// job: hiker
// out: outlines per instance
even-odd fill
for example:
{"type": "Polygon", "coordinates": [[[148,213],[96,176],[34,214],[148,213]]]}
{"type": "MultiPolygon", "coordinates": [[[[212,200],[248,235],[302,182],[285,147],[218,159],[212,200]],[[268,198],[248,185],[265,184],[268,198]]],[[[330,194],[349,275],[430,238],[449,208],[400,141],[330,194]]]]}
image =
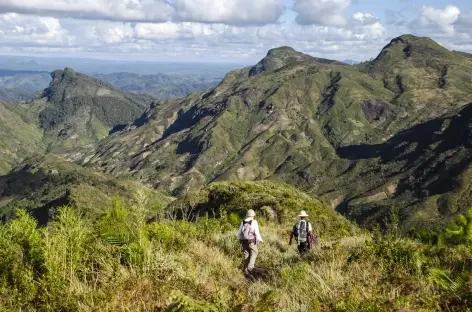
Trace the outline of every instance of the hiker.
{"type": "Polygon", "coordinates": [[[298,214],[299,219],[293,227],[290,238],[289,245],[291,245],[294,236],[298,244],[298,250],[300,253],[302,255],[308,252],[311,248],[313,240],[313,231],[311,223],[308,220],[308,215],[305,211],[301,211],[299,215],[298,214]]]}
{"type": "Polygon", "coordinates": [[[251,209],[247,211],[246,218],[242,222],[240,226],[237,234],[242,246],[244,253],[244,275],[251,275],[254,269],[255,263],[258,253],[258,249],[257,245],[263,242],[259,229],[258,222],[254,219],[256,215],[254,210],[251,209]]]}

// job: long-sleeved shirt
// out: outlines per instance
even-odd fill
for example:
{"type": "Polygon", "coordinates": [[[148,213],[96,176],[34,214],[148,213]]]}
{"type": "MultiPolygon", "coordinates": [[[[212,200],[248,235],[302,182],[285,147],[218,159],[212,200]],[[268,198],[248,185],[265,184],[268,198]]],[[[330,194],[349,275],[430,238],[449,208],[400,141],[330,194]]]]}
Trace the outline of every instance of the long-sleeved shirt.
{"type": "MultiPolygon", "coordinates": [[[[257,221],[252,219],[253,218],[248,218],[243,221],[248,222],[252,220],[251,225],[251,229],[253,230],[256,240],[257,243],[259,243],[263,242],[263,240],[261,236],[259,228],[258,223],[257,221]]],[[[243,238],[243,222],[242,222],[239,228],[237,236],[238,236],[238,239],[242,240],[243,238]]]]}

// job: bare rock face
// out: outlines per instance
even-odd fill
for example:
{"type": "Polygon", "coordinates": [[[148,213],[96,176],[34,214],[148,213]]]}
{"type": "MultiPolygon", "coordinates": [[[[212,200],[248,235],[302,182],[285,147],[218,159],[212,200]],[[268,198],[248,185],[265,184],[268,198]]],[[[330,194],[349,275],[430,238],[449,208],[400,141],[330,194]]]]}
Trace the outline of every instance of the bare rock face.
{"type": "Polygon", "coordinates": [[[367,100],[363,103],[362,108],[363,112],[367,120],[371,123],[377,123],[381,124],[395,116],[401,112],[401,109],[383,100],[367,100]]]}

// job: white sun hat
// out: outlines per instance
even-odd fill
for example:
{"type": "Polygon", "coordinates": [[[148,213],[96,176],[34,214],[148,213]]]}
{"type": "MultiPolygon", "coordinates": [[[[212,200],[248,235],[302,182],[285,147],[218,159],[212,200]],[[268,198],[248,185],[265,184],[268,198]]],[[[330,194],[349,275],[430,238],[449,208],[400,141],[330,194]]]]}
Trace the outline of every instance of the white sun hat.
{"type": "Polygon", "coordinates": [[[297,216],[302,217],[308,217],[309,216],[305,211],[301,211],[299,215],[297,216]]]}
{"type": "Polygon", "coordinates": [[[255,217],[256,215],[255,211],[251,209],[250,208],[247,212],[246,217],[255,217]]]}

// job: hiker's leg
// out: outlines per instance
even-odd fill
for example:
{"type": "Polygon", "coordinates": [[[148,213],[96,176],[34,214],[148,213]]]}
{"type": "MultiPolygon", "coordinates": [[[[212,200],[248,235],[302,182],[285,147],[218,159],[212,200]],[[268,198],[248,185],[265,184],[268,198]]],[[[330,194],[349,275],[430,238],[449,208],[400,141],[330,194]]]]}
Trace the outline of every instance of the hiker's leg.
{"type": "Polygon", "coordinates": [[[254,269],[256,260],[258,253],[258,248],[256,244],[250,244],[249,247],[250,253],[249,262],[247,268],[250,271],[254,269]]]}
{"type": "Polygon", "coordinates": [[[303,254],[303,244],[299,243],[301,244],[298,244],[298,250],[300,254],[303,254]]]}
{"type": "Polygon", "coordinates": [[[248,269],[250,257],[250,251],[249,244],[243,243],[242,246],[243,251],[244,255],[243,266],[243,270],[246,271],[248,269]]]}
{"type": "Polygon", "coordinates": [[[301,243],[298,245],[298,249],[300,253],[300,254],[304,255],[303,254],[307,253],[308,249],[308,245],[305,243],[301,243]]]}

